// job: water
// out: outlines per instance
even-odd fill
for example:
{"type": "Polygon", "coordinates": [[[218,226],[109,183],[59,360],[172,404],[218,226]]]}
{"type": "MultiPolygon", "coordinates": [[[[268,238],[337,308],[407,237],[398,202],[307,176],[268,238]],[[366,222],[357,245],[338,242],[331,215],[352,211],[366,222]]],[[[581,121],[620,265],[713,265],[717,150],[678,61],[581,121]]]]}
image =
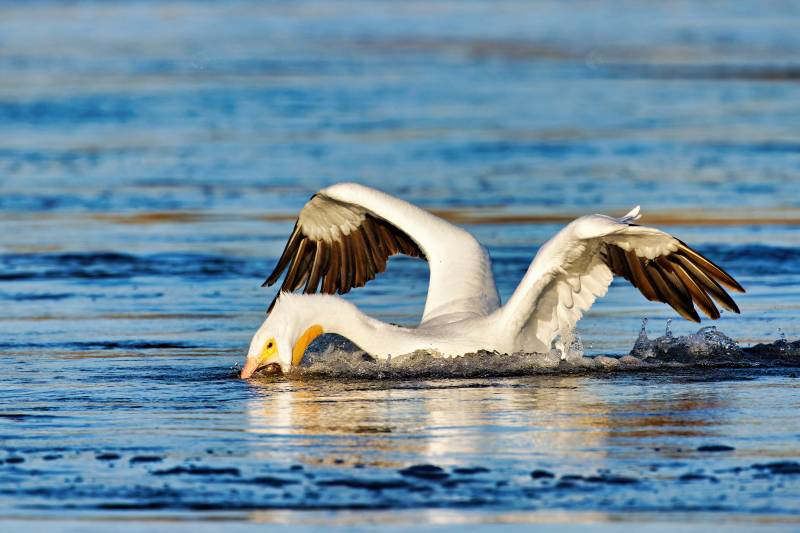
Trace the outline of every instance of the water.
{"type": "MultiPolygon", "coordinates": [[[[687,528],[792,529],[800,518],[798,346],[800,335],[800,75],[800,9],[792,3],[511,2],[44,2],[0,2],[0,437],[0,518],[5,532],[29,527],[167,529],[224,519],[229,527],[366,527],[486,528],[557,524],[659,531],[676,520],[687,528]],[[260,287],[282,251],[299,209],[317,189],[339,181],[358,181],[424,206],[469,230],[490,249],[503,301],[510,296],[539,246],[573,217],[598,212],[618,216],[641,204],[644,222],[675,234],[730,272],[749,292],[735,297],[743,314],[724,313],[711,331],[681,320],[665,306],[648,302],[619,280],[577,326],[582,342],[564,362],[559,353],[502,357],[490,353],[446,362],[416,354],[385,368],[331,338],[321,339],[298,372],[287,377],[240,381],[235,373],[274,293],[260,287]]],[[[414,326],[424,306],[428,268],[421,260],[393,258],[384,276],[345,296],[374,317],[414,326]]]]}

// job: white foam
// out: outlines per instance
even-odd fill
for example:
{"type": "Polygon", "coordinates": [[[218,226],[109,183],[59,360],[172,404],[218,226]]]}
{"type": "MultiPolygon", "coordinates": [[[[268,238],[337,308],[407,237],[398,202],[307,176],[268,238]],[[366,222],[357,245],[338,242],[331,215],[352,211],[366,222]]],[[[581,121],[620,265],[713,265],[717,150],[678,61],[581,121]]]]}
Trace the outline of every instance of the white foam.
{"type": "Polygon", "coordinates": [[[333,335],[323,336],[310,347],[300,366],[293,369],[291,374],[330,377],[341,379],[376,379],[463,378],[605,371],[700,365],[730,364],[759,365],[766,362],[795,365],[800,363],[800,341],[790,343],[784,338],[772,344],[761,344],[751,348],[742,349],[737,342],[717,330],[714,326],[701,328],[696,333],[685,336],[675,336],[669,329],[671,319],[667,324],[665,335],[650,341],[645,330],[648,319],[644,319],[640,333],[630,353],[622,357],[603,355],[585,358],[580,335],[572,331],[561,331],[556,342],[556,348],[546,353],[524,353],[504,354],[482,351],[457,357],[445,358],[422,351],[394,357],[387,361],[380,361],[370,356],[346,339],[333,335]]]}

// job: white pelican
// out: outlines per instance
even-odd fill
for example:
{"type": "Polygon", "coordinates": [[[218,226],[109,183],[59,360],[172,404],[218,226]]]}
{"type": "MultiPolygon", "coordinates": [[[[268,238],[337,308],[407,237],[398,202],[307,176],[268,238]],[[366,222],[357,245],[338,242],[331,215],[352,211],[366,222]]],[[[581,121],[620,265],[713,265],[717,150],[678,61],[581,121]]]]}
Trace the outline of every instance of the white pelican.
{"type": "Polygon", "coordinates": [[[414,205],[368,187],[351,183],[341,183],[321,190],[304,206],[277,266],[264,285],[273,285],[288,266],[288,272],[266,320],[253,337],[241,378],[248,378],[256,371],[271,373],[286,372],[301,360],[308,345],[322,333],[339,333],[379,360],[424,349],[445,358],[483,350],[509,354],[517,352],[547,352],[559,331],[572,328],[597,298],[605,294],[615,274],[630,281],[649,300],[668,304],[687,320],[701,322],[693,304],[712,320],[721,317],[711,298],[727,310],[738,313],[738,307],[720,284],[735,292],[745,291],[731,276],[679,240],[659,230],[632,223],[639,218],[639,206],[620,219],[591,214],[574,220],[541,247],[512,297],[501,307],[488,252],[471,234],[414,205]],[[362,286],[385,270],[388,258],[397,253],[426,259],[431,270],[428,293],[421,323],[412,329],[381,322],[362,313],[353,304],[334,296],[362,286]],[[305,285],[303,295],[293,293],[305,285]]]}

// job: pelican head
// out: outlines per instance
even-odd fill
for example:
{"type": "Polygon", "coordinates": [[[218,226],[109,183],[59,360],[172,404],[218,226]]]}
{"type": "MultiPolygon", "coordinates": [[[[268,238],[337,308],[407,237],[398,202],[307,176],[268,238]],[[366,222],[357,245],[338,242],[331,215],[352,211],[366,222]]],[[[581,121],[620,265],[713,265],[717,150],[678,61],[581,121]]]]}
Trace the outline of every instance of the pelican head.
{"type": "Polygon", "coordinates": [[[281,297],[273,310],[262,325],[257,331],[252,339],[245,365],[240,374],[240,378],[250,378],[256,370],[266,374],[276,374],[287,373],[293,365],[298,365],[311,342],[324,332],[320,325],[304,325],[299,322],[296,315],[290,312],[283,312],[279,303],[287,298],[281,297]]]}

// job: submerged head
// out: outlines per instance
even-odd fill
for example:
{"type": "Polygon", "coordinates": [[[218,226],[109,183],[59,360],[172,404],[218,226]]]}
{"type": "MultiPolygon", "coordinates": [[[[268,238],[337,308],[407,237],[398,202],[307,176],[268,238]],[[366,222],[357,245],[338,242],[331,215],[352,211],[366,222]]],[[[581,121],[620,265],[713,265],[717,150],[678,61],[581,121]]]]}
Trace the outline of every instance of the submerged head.
{"type": "Polygon", "coordinates": [[[324,332],[321,326],[307,323],[299,319],[298,315],[280,305],[281,301],[287,299],[282,296],[271,313],[253,337],[248,354],[246,363],[240,374],[241,378],[247,378],[257,371],[269,374],[287,373],[292,365],[298,365],[311,342],[324,332]]]}

